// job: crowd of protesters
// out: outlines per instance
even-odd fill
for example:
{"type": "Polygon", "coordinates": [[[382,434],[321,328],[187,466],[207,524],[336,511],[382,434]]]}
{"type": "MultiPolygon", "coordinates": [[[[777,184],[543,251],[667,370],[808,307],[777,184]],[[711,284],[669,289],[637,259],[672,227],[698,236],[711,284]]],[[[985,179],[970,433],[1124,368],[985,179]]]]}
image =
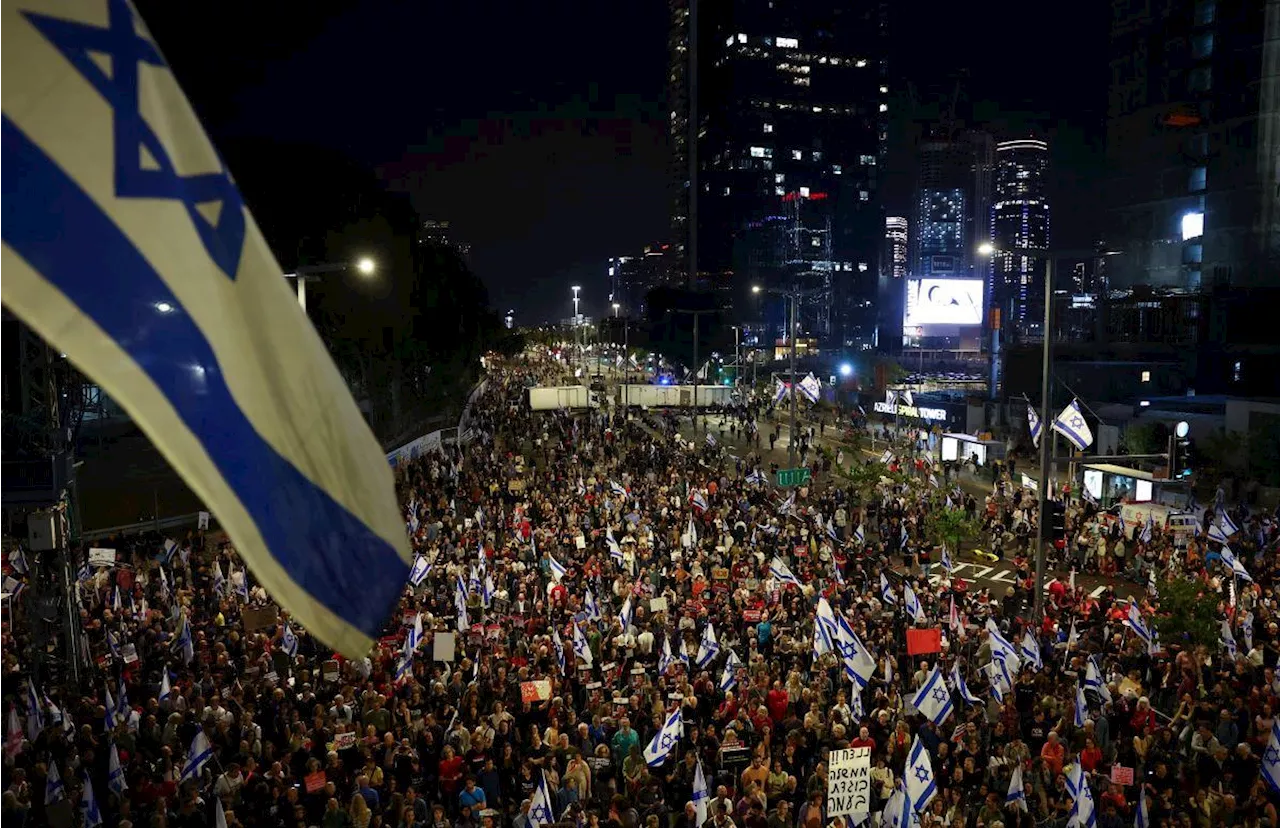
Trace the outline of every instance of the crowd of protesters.
{"type": "MultiPolygon", "coordinates": [[[[1207,509],[1201,535],[1177,543],[1159,527],[1126,533],[1087,504],[1071,507],[1060,562],[1070,566],[1072,546],[1102,550],[1086,564],[1127,556],[1152,577],[1094,596],[1059,569],[1040,618],[1033,618],[1028,536],[1035,523],[1034,497],[1005,478],[977,497],[923,457],[911,436],[884,457],[840,458],[883,472],[870,487],[831,474],[819,485],[779,491],[758,456],[733,457],[709,441],[684,442],[663,417],[615,412],[531,412],[525,388],[560,376],[558,364],[524,359],[494,366],[471,412],[469,444],[446,447],[396,470],[417,563],[400,605],[368,658],[344,660],[279,611],[219,535],[192,533],[170,555],[158,534],[117,540],[117,565],[84,571],[78,589],[90,677],[81,687],[58,686],[29,646],[20,594],[4,637],[5,748],[3,810],[4,827],[89,824],[189,828],[216,824],[273,828],[538,828],[549,823],[584,828],[818,828],[856,820],[828,813],[828,751],[868,747],[871,763],[868,817],[874,824],[984,828],[1164,826],[1276,826],[1273,735],[1278,698],[1277,522],[1273,516],[1207,509]],[[979,521],[1020,577],[995,596],[947,569],[966,553],[940,544],[937,516],[952,510],[979,521]],[[1193,583],[1209,602],[1222,644],[1171,634],[1159,587],[1170,578],[1193,583]],[[918,744],[927,752],[934,789],[899,813],[906,763],[918,744]],[[914,696],[935,675],[946,681],[951,706],[944,717],[914,696]],[[657,744],[678,710],[681,729],[667,750],[657,744]],[[1084,778],[1096,808],[1082,816],[1077,778],[1084,778]],[[856,640],[865,650],[855,668],[839,641],[856,640]],[[207,761],[191,764],[200,736],[212,747],[207,761]]],[[[36,567],[35,553],[9,552],[6,570],[17,582],[36,567]]],[[[734,421],[745,431],[770,430],[757,407],[734,421]]]]}

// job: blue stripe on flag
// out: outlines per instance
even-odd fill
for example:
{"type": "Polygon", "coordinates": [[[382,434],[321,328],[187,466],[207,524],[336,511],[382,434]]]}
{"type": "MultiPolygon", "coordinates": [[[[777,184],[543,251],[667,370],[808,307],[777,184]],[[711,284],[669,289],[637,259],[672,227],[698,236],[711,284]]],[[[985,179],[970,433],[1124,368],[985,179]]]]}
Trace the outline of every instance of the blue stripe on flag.
{"type": "Polygon", "coordinates": [[[390,545],[273,449],[258,433],[231,394],[212,346],[165,282],[122,231],[58,165],[5,116],[1,129],[6,174],[3,178],[3,240],[120,346],[156,385],[204,449],[255,524],[273,558],[310,597],[368,637],[377,635],[410,569],[390,545]],[[154,308],[167,302],[173,310],[161,314],[154,308]],[[198,377],[192,367],[204,368],[198,377]]]}

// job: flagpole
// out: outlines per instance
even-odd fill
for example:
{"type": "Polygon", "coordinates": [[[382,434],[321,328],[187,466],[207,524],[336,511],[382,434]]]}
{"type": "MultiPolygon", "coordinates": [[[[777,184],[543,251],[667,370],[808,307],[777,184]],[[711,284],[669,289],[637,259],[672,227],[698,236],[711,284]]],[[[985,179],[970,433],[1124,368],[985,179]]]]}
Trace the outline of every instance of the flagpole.
{"type": "Polygon", "coordinates": [[[1045,554],[1049,536],[1047,497],[1050,453],[1050,443],[1043,431],[1052,424],[1050,400],[1052,360],[1052,292],[1054,260],[1051,255],[1045,258],[1044,292],[1041,402],[1040,477],[1038,489],[1038,517],[1037,546],[1035,560],[1035,588],[1033,608],[1033,624],[1040,625],[1044,614],[1045,554]]]}

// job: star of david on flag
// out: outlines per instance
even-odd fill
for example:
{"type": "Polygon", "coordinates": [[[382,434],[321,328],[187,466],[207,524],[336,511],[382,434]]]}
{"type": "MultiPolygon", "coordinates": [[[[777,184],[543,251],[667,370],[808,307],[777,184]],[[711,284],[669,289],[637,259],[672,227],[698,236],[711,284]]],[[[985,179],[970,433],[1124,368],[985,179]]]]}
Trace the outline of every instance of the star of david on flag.
{"type": "Polygon", "coordinates": [[[936,783],[929,755],[916,735],[906,761],[903,774],[906,785],[906,791],[916,812],[922,812],[937,792],[936,783]]]}
{"type": "Polygon", "coordinates": [[[953,704],[939,667],[935,665],[925,682],[912,698],[912,705],[937,726],[941,726],[952,713],[953,704]]]}
{"type": "Polygon", "coordinates": [[[1079,450],[1083,451],[1093,443],[1093,435],[1082,413],[1077,399],[1073,399],[1054,420],[1052,424],[1052,429],[1061,434],[1079,450]]]}
{"type": "Polygon", "coordinates": [[[681,709],[677,708],[666,720],[661,728],[646,747],[643,753],[647,765],[652,768],[660,766],[671,752],[678,744],[680,739],[683,735],[683,726],[681,709]]]}
{"type": "Polygon", "coordinates": [[[4,46],[22,72],[13,73],[3,99],[2,251],[0,293],[3,303],[119,403],[219,520],[260,584],[313,634],[349,657],[362,657],[380,632],[405,582],[411,555],[389,463],[246,207],[229,172],[200,126],[163,57],[127,0],[17,0],[4,6],[4,46]]]}

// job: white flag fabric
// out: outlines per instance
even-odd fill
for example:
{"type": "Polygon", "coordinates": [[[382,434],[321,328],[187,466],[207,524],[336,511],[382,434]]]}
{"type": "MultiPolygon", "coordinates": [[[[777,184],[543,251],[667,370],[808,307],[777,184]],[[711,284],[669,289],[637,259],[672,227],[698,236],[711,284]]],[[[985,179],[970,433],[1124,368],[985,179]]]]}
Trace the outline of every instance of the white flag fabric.
{"type": "Polygon", "coordinates": [[[205,733],[200,729],[193,739],[181,772],[180,781],[184,782],[190,779],[198,777],[203,768],[213,757],[213,750],[205,733]]]}
{"type": "Polygon", "coordinates": [[[553,645],[555,650],[557,662],[561,675],[566,675],[567,669],[567,660],[564,646],[558,630],[553,630],[552,637],[553,645]]]}
{"type": "Polygon", "coordinates": [[[935,666],[923,684],[916,692],[912,699],[912,705],[923,715],[936,725],[941,726],[952,713],[953,707],[951,697],[939,667],[935,666]]]}
{"type": "Polygon", "coordinates": [[[904,789],[900,780],[886,804],[882,819],[882,825],[886,828],[916,828],[920,823],[919,817],[912,805],[911,800],[904,789]]]}
{"type": "Polygon", "coordinates": [[[884,573],[880,573],[880,588],[882,601],[886,604],[897,604],[897,599],[884,573]]]}
{"type": "Polygon", "coordinates": [[[128,786],[124,775],[116,745],[113,741],[109,746],[108,763],[108,775],[107,782],[109,790],[117,795],[123,795],[128,786]]]}
{"type": "Polygon", "coordinates": [[[1013,807],[1021,810],[1025,813],[1029,810],[1026,800],[1022,775],[1020,764],[1016,764],[1014,769],[1006,796],[1006,807],[1013,807]]]}
{"type": "Polygon", "coordinates": [[[742,664],[734,651],[730,649],[720,680],[719,689],[723,692],[727,692],[737,685],[737,670],[741,668],[742,664]]]}
{"type": "Polygon", "coordinates": [[[602,617],[598,606],[594,597],[589,588],[585,591],[584,600],[584,609],[589,620],[595,621],[599,621],[602,617]]]}
{"type": "Polygon", "coordinates": [[[588,667],[593,666],[593,655],[588,642],[577,623],[575,622],[573,626],[574,631],[573,640],[573,647],[576,657],[582,660],[588,667]]]}
{"type": "MultiPolygon", "coordinates": [[[[297,658],[299,643],[297,637],[287,622],[281,637],[281,650],[291,658],[297,658]]],[[[167,683],[167,670],[165,680],[167,683]]],[[[418,624],[420,624],[420,615],[418,624]]]]}
{"type": "Polygon", "coordinates": [[[548,553],[548,563],[551,577],[556,583],[560,583],[567,573],[567,569],[556,560],[554,556],[548,553]]]}
{"type": "Polygon", "coordinates": [[[701,828],[707,821],[710,794],[705,777],[701,760],[699,759],[696,766],[692,795],[692,800],[695,808],[696,824],[697,828],[701,828]]]}
{"type": "Polygon", "coordinates": [[[658,672],[660,676],[664,676],[675,661],[671,648],[669,638],[663,633],[663,641],[662,650],[659,657],[658,672]]]}
{"type": "Polygon", "coordinates": [[[1033,445],[1038,448],[1042,432],[1043,425],[1039,416],[1033,407],[1028,402],[1027,409],[1028,424],[1030,433],[1033,440],[1033,445]]]}
{"type": "Polygon", "coordinates": [[[51,761],[48,766],[45,795],[45,804],[50,805],[62,799],[66,798],[66,793],[65,784],[61,778],[58,769],[56,761],[51,761]]]}
{"type": "Polygon", "coordinates": [[[1135,828],[1149,828],[1149,814],[1146,796],[1146,784],[1140,786],[1140,796],[1138,806],[1135,815],[1135,828]]]}
{"type": "Polygon", "coordinates": [[[1088,715],[1088,708],[1083,685],[1078,685],[1076,689],[1075,701],[1074,725],[1079,728],[1084,728],[1088,715]]]}
{"type": "Polygon", "coordinates": [[[676,746],[683,734],[682,710],[678,707],[666,720],[663,725],[646,747],[643,753],[644,759],[649,767],[659,767],[676,746]]]}
{"type": "Polygon", "coordinates": [[[633,609],[630,595],[624,602],[618,616],[618,620],[624,632],[631,627],[633,620],[633,609]]]}
{"type": "Polygon", "coordinates": [[[970,704],[981,704],[980,699],[973,695],[967,686],[959,667],[959,661],[953,663],[951,670],[951,679],[956,691],[965,703],[970,704]]]}
{"type": "Polygon", "coordinates": [[[844,664],[846,675],[859,687],[866,688],[876,668],[876,661],[852,629],[843,615],[837,615],[837,637],[835,643],[844,664]]]}
{"type": "Polygon", "coordinates": [[[1146,644],[1151,644],[1153,640],[1153,634],[1143,621],[1137,602],[1131,599],[1129,605],[1127,617],[1128,624],[1135,634],[1139,636],[1146,644]]]}
{"type": "Polygon", "coordinates": [[[794,575],[787,564],[779,556],[774,556],[769,567],[769,572],[771,576],[781,584],[791,584],[802,589],[802,585],[798,578],[794,575]]]}
{"type": "Polygon", "coordinates": [[[1097,816],[1095,803],[1088,778],[1080,764],[1076,762],[1068,770],[1066,779],[1068,791],[1074,802],[1067,824],[1068,828],[1097,828],[1097,816]]]}
{"type": "Polygon", "coordinates": [[[1093,689],[1107,702],[1112,701],[1111,693],[1103,679],[1102,674],[1092,656],[1087,659],[1086,670],[1086,674],[1084,682],[1084,687],[1088,689],[1093,689]]]}
{"type": "Polygon", "coordinates": [[[83,828],[96,828],[103,824],[102,816],[95,796],[90,778],[87,774],[82,777],[82,785],[80,805],[83,828]]]}
{"type": "Polygon", "coordinates": [[[1039,644],[1030,628],[1028,628],[1025,633],[1021,641],[1021,654],[1036,671],[1042,670],[1043,666],[1042,657],[1039,644]]]}
{"type": "Polygon", "coordinates": [[[1093,443],[1093,435],[1080,409],[1078,400],[1073,399],[1055,419],[1052,425],[1053,430],[1061,434],[1079,450],[1083,451],[1093,443]]]}
{"type": "Polygon", "coordinates": [[[550,792],[544,774],[534,792],[528,817],[531,828],[538,828],[555,822],[555,802],[550,792]]]}
{"type": "Polygon", "coordinates": [[[1280,720],[1273,720],[1269,741],[1263,755],[1261,770],[1263,776],[1267,781],[1274,793],[1280,794],[1280,720]]]}
{"type": "Polygon", "coordinates": [[[227,828],[226,818],[224,808],[220,797],[215,796],[215,813],[214,828],[227,828]]]}
{"type": "Polygon", "coordinates": [[[906,761],[903,774],[906,784],[906,791],[916,812],[922,812],[937,792],[936,782],[928,753],[924,748],[918,736],[916,735],[906,761]]]}
{"type": "Polygon", "coordinates": [[[409,576],[409,582],[415,587],[420,586],[430,572],[430,566],[423,556],[419,555],[415,557],[409,576]]]}
{"type": "Polygon", "coordinates": [[[1244,566],[1238,559],[1233,552],[1228,546],[1224,546],[1221,551],[1221,557],[1223,562],[1230,570],[1234,578],[1239,578],[1248,582],[1252,583],[1253,579],[1244,566]]]}
{"type": "Polygon", "coordinates": [[[904,607],[909,617],[916,623],[924,623],[926,619],[923,609],[914,591],[911,587],[909,583],[904,583],[904,607]]]}
{"type": "Polygon", "coordinates": [[[145,26],[126,0],[85,5],[33,0],[4,6],[4,47],[25,70],[4,89],[4,166],[20,171],[4,182],[2,302],[123,407],[220,522],[259,582],[312,633],[352,658],[365,655],[397,600],[411,560],[391,467],[243,200],[145,26]]]}
{"type": "Polygon", "coordinates": [[[709,620],[704,630],[695,659],[696,666],[703,669],[721,650],[712,624],[709,620]]]}

